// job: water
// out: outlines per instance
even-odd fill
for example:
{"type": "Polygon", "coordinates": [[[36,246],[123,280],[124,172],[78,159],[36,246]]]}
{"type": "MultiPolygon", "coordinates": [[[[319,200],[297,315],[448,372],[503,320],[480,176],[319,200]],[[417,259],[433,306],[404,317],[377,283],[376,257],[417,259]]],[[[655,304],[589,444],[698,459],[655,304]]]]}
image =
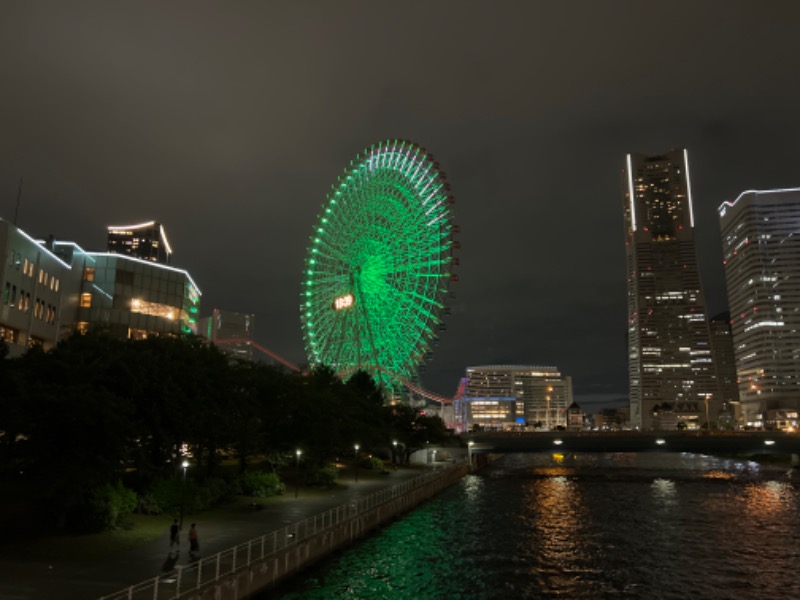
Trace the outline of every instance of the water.
{"type": "Polygon", "coordinates": [[[717,459],[702,455],[656,454],[572,455],[509,455],[478,474],[468,476],[456,486],[356,546],[325,561],[264,598],[321,599],[467,598],[472,599],[544,598],[759,599],[800,598],[800,469],[759,467],[756,463],[717,459]]]}

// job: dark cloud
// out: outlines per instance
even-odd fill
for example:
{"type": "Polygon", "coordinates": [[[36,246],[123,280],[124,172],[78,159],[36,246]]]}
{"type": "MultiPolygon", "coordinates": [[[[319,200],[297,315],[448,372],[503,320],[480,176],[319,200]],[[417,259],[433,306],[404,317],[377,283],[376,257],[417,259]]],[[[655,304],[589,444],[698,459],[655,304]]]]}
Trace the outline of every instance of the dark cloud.
{"type": "Polygon", "coordinates": [[[712,313],[725,308],[716,207],[745,189],[799,185],[797,153],[800,43],[794,30],[800,11],[795,3],[709,2],[430,2],[108,3],[78,2],[5,2],[0,9],[0,216],[12,218],[19,178],[25,177],[20,225],[37,236],[52,233],[95,249],[103,246],[105,225],[155,217],[167,225],[177,264],[190,270],[204,292],[204,307],[256,312],[258,341],[296,362],[304,360],[297,305],[306,241],[326,192],[354,154],[384,137],[413,139],[436,155],[454,190],[463,251],[453,314],[425,378],[436,392],[453,392],[465,366],[497,362],[554,364],[573,377],[578,393],[626,394],[624,253],[619,174],[626,151],[657,153],[679,146],[689,147],[696,204],[698,249],[712,313]]]}

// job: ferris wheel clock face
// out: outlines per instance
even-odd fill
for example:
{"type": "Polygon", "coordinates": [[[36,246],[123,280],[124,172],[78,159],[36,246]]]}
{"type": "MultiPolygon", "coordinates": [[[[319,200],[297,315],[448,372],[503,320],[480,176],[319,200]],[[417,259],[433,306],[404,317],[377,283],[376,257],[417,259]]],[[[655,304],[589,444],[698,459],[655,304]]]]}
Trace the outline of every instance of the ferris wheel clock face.
{"type": "Polygon", "coordinates": [[[327,364],[343,377],[362,368],[384,385],[398,389],[398,381],[415,379],[418,368],[425,360],[442,324],[441,320],[450,283],[454,278],[452,205],[454,201],[438,165],[424,149],[408,141],[384,141],[367,149],[353,159],[329,192],[310,237],[301,292],[301,321],[308,359],[312,365],[327,364]]]}

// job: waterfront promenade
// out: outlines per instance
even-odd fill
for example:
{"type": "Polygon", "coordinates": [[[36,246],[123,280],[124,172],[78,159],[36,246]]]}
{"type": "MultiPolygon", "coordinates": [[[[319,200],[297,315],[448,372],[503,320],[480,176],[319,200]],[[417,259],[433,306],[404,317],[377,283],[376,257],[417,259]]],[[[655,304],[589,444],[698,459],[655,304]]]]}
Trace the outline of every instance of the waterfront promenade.
{"type": "MultiPolygon", "coordinates": [[[[165,517],[163,534],[160,538],[112,556],[89,560],[79,556],[57,562],[45,560],[31,561],[23,556],[14,556],[13,548],[5,547],[3,556],[0,560],[0,598],[7,600],[42,600],[54,598],[65,600],[81,600],[96,599],[165,573],[170,556],[168,531],[170,519],[165,517]]],[[[242,511],[236,515],[221,519],[206,517],[201,513],[190,517],[190,522],[197,522],[200,535],[201,557],[207,557],[257,537],[406,481],[429,471],[427,467],[393,469],[388,475],[368,478],[364,472],[357,483],[344,472],[340,487],[324,492],[302,493],[297,499],[290,493],[266,504],[261,510],[242,511]]],[[[181,569],[190,564],[185,536],[188,525],[185,524],[175,568],[181,569]]]]}

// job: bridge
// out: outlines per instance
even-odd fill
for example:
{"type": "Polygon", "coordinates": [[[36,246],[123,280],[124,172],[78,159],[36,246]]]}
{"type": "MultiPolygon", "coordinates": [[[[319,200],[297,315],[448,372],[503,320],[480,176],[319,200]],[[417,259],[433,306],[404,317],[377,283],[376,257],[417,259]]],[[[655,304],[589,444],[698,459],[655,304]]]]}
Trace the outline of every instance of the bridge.
{"type": "Polygon", "coordinates": [[[621,452],[685,452],[703,454],[751,455],[760,454],[800,455],[800,434],[779,432],[650,432],[625,431],[618,432],[551,431],[547,432],[478,432],[465,435],[471,454],[542,452],[571,452],[598,453],[621,452]]]}

